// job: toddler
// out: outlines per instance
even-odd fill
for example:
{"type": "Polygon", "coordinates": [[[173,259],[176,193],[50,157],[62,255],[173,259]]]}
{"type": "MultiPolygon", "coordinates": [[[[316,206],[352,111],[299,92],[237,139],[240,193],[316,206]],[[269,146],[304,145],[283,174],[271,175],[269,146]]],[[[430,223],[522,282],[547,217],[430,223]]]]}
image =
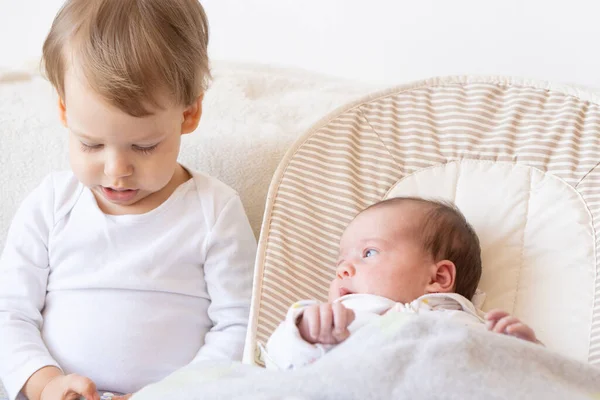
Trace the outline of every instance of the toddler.
{"type": "Polygon", "coordinates": [[[88,400],[100,400],[98,392],[106,391],[130,394],[191,362],[241,358],[249,310],[256,242],[238,194],[224,184],[177,162],[182,136],[196,130],[202,114],[202,100],[210,75],[207,55],[208,29],[206,16],[198,0],[68,0],[57,14],[43,47],[43,63],[47,76],[58,93],[59,118],[68,130],[71,172],[51,173],[21,205],[11,225],[0,263],[0,378],[12,400],[18,396],[36,400],[56,400],[83,397],[88,400]]]}
{"type": "Polygon", "coordinates": [[[485,327],[496,332],[513,335],[534,342],[538,342],[532,329],[515,318],[499,310],[492,311],[482,318],[470,300],[474,295],[481,276],[481,250],[476,234],[460,211],[452,205],[418,198],[394,198],[377,203],[360,213],[348,226],[342,235],[335,279],[330,283],[329,302],[320,304],[315,301],[299,301],[291,307],[284,322],[278,327],[268,341],[265,357],[267,368],[294,369],[310,363],[318,359],[334,346],[344,341],[351,333],[372,320],[388,312],[407,312],[433,315],[467,325],[485,327]]]}

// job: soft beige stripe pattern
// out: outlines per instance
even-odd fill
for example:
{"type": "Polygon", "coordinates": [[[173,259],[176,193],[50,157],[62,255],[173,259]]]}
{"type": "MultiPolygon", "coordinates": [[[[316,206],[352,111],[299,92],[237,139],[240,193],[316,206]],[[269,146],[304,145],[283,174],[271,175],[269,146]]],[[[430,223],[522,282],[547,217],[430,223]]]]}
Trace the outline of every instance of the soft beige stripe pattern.
{"type": "MultiPolygon", "coordinates": [[[[268,197],[256,264],[255,287],[250,325],[246,346],[245,361],[259,363],[257,345],[263,345],[284,316],[288,307],[298,299],[326,299],[328,285],[333,276],[339,238],[345,226],[359,210],[383,198],[388,190],[399,180],[422,169],[456,160],[470,159],[524,164],[554,175],[578,190],[592,213],[596,232],[600,225],[600,109],[596,96],[572,88],[502,77],[447,77],[433,79],[399,87],[375,94],[336,111],[315,125],[286,155],[273,179],[268,197]]],[[[600,364],[600,280],[596,264],[595,299],[589,357],[591,363],[600,364]]],[[[600,243],[596,235],[597,255],[600,243]]]]}

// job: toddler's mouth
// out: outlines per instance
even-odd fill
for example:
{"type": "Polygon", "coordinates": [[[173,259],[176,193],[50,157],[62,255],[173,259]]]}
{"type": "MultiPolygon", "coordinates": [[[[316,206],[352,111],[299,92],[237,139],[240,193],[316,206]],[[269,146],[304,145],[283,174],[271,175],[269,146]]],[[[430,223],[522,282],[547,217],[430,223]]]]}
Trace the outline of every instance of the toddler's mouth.
{"type": "Polygon", "coordinates": [[[350,290],[346,288],[342,287],[339,290],[339,295],[340,297],[351,294],[353,294],[355,293],[350,290]]]}
{"type": "Polygon", "coordinates": [[[138,191],[137,189],[114,188],[106,187],[101,188],[103,194],[109,201],[116,202],[127,202],[133,199],[137,195],[138,191]]]}

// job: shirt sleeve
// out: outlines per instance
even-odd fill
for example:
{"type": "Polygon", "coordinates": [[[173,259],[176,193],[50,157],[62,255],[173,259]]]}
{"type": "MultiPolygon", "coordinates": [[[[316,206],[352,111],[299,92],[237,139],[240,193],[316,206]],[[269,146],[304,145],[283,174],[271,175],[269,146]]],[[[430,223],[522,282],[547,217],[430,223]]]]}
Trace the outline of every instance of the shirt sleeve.
{"type": "Polygon", "coordinates": [[[59,366],[49,353],[41,337],[42,316],[41,312],[44,307],[49,270],[48,245],[50,229],[54,219],[54,189],[51,175],[33,192],[27,197],[18,210],[9,229],[4,251],[0,257],[0,376],[11,400],[15,399],[25,383],[33,373],[45,366],[59,366]]]}
{"type": "Polygon", "coordinates": [[[241,360],[242,356],[249,315],[252,291],[253,269],[256,254],[257,244],[240,199],[237,195],[230,199],[220,213],[207,241],[206,256],[204,267],[205,280],[211,301],[208,310],[208,315],[214,325],[205,337],[205,342],[195,357],[194,362],[212,360],[241,360]]]}
{"type": "Polygon", "coordinates": [[[309,364],[319,359],[334,346],[330,345],[312,344],[305,341],[300,334],[297,325],[297,321],[307,307],[318,302],[311,300],[304,300],[295,303],[289,310],[284,321],[278,327],[271,336],[267,342],[266,351],[263,351],[263,356],[266,368],[273,369],[295,369],[309,364]]]}

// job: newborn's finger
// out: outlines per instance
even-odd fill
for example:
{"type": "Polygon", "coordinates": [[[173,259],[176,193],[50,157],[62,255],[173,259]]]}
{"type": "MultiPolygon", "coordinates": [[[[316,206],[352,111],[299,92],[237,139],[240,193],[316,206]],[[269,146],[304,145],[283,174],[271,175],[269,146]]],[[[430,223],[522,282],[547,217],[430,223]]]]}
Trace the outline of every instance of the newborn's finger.
{"type": "Polygon", "coordinates": [[[315,307],[310,307],[305,310],[302,317],[304,322],[308,325],[308,332],[311,340],[315,342],[318,338],[320,329],[320,323],[319,306],[315,307]]]}
{"type": "Polygon", "coordinates": [[[532,328],[521,322],[519,322],[508,326],[506,330],[508,334],[516,336],[522,339],[531,341],[535,341],[535,335],[532,328]]]}
{"type": "Polygon", "coordinates": [[[353,310],[351,309],[346,308],[347,320],[348,327],[355,319],[355,314],[353,310]]]}
{"type": "Polygon", "coordinates": [[[516,317],[511,316],[507,316],[499,320],[494,327],[493,331],[499,333],[505,333],[508,326],[520,322],[516,317]]]}
{"type": "Polygon", "coordinates": [[[349,324],[347,316],[346,309],[342,304],[338,302],[333,304],[332,307],[334,323],[334,333],[335,335],[343,333],[346,329],[349,324]]]}
{"type": "Polygon", "coordinates": [[[320,306],[320,324],[319,343],[328,344],[334,344],[335,342],[333,338],[333,314],[331,304],[325,303],[320,306]]]}
{"type": "Polygon", "coordinates": [[[509,316],[509,313],[503,310],[499,309],[494,309],[486,313],[485,318],[488,321],[497,321],[502,318],[509,316]]]}
{"type": "Polygon", "coordinates": [[[494,309],[485,314],[485,323],[487,330],[492,331],[494,331],[497,321],[509,315],[508,313],[500,309],[494,309]]]}

